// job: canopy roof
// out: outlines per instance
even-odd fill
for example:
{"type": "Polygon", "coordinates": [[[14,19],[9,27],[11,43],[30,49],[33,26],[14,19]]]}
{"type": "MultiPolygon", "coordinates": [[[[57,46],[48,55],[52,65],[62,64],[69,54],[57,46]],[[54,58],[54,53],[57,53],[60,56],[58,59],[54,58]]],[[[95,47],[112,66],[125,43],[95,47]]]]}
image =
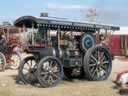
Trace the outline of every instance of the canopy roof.
{"type": "Polygon", "coordinates": [[[18,27],[22,27],[24,26],[28,28],[31,28],[32,27],[32,23],[33,24],[35,28],[39,25],[40,26],[44,26],[52,28],[50,27],[54,28],[57,27],[57,28],[59,27],[65,29],[63,28],[68,29],[75,29],[73,30],[78,29],[84,30],[89,29],[99,29],[114,30],[119,30],[120,28],[116,26],[110,25],[101,24],[95,23],[85,22],[79,21],[81,22],[76,21],[72,21],[64,19],[58,19],[46,17],[38,17],[28,16],[24,16],[19,18],[14,22],[14,25],[18,27]]]}
{"type": "Polygon", "coordinates": [[[0,26],[0,33],[3,32],[7,32],[8,31],[10,33],[19,33],[19,31],[17,27],[10,25],[6,25],[8,26],[0,26]]]}

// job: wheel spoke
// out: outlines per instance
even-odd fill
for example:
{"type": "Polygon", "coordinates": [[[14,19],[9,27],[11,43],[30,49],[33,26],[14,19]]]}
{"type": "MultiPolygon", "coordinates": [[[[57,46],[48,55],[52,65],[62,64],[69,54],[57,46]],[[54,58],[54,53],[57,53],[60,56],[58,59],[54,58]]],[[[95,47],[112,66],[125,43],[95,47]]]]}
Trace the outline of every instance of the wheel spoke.
{"type": "Polygon", "coordinates": [[[90,58],[89,63],[96,63],[96,61],[92,59],[91,60],[90,58]]]}
{"type": "Polygon", "coordinates": [[[54,81],[53,77],[51,76],[50,75],[51,79],[51,83],[55,82],[54,81]]]}
{"type": "Polygon", "coordinates": [[[100,60],[100,52],[98,51],[97,55],[98,53],[98,60],[100,60]]]}
{"type": "Polygon", "coordinates": [[[49,62],[44,62],[42,65],[42,69],[44,70],[48,70],[49,68],[49,62]]]}
{"type": "Polygon", "coordinates": [[[107,73],[105,69],[106,68],[101,67],[100,67],[105,74],[107,74],[107,73]]]}
{"type": "Polygon", "coordinates": [[[31,59],[30,65],[32,68],[33,63],[31,59]]]}
{"type": "Polygon", "coordinates": [[[89,64],[90,67],[98,65],[95,63],[93,64],[89,64]]]}
{"type": "Polygon", "coordinates": [[[48,72],[41,72],[41,76],[42,75],[48,74],[48,72]]]}
{"type": "Polygon", "coordinates": [[[54,81],[51,75],[49,75],[48,82],[50,84],[54,82],[54,81]]]}
{"type": "Polygon", "coordinates": [[[100,73],[98,69],[100,68],[98,68],[96,69],[97,77],[98,79],[100,77],[100,73]]]}
{"type": "Polygon", "coordinates": [[[35,60],[31,60],[31,67],[33,68],[35,67],[33,66],[37,64],[33,61],[35,60]],[[35,63],[35,64],[34,64],[34,63],[35,63]]]}
{"type": "Polygon", "coordinates": [[[96,67],[92,67],[91,72],[93,72],[95,68],[96,67]]]}
{"type": "Polygon", "coordinates": [[[56,65],[54,68],[52,68],[53,73],[58,73],[59,70],[58,69],[56,65]]]}
{"type": "Polygon", "coordinates": [[[28,71],[30,70],[26,67],[25,67],[22,69],[28,71]]]}
{"type": "Polygon", "coordinates": [[[27,64],[30,69],[32,67],[30,66],[29,63],[30,62],[26,62],[26,64],[27,64]]]}
{"type": "Polygon", "coordinates": [[[41,76],[43,80],[47,80],[46,79],[48,76],[48,74],[43,75],[45,76],[41,76]]]}
{"type": "Polygon", "coordinates": [[[92,76],[94,76],[97,71],[97,68],[93,71],[92,76]]]}
{"type": "Polygon", "coordinates": [[[52,74],[54,78],[55,76],[56,80],[58,78],[57,74],[52,74]]]}
{"type": "Polygon", "coordinates": [[[95,59],[95,62],[99,62],[98,61],[96,58],[96,56],[95,58],[92,54],[91,57],[94,61],[95,59]]]}
{"type": "Polygon", "coordinates": [[[54,61],[49,61],[49,68],[52,68],[53,66],[54,61]]]}
{"type": "Polygon", "coordinates": [[[107,64],[110,62],[108,61],[105,61],[101,62],[102,65],[107,64]]]}
{"type": "Polygon", "coordinates": [[[100,59],[98,60],[103,61],[105,58],[104,52],[103,51],[100,57],[99,56],[100,59]]]}
{"type": "Polygon", "coordinates": [[[24,64],[24,66],[23,70],[29,70],[30,68],[27,62],[24,64]]]}

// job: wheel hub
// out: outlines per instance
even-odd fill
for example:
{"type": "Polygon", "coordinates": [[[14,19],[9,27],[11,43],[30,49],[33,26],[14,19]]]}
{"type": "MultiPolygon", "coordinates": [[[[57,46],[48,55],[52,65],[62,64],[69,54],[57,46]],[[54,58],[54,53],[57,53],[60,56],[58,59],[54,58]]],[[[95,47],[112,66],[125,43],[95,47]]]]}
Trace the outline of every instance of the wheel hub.
{"type": "Polygon", "coordinates": [[[98,60],[97,65],[100,65],[102,63],[99,61],[98,60]]]}
{"type": "Polygon", "coordinates": [[[50,75],[52,72],[53,74],[52,70],[49,70],[50,75]]]}
{"type": "Polygon", "coordinates": [[[28,71],[31,73],[33,73],[37,70],[33,68],[28,71]]]}
{"type": "Polygon", "coordinates": [[[101,67],[103,65],[101,61],[98,61],[97,63],[97,67],[101,67]]]}

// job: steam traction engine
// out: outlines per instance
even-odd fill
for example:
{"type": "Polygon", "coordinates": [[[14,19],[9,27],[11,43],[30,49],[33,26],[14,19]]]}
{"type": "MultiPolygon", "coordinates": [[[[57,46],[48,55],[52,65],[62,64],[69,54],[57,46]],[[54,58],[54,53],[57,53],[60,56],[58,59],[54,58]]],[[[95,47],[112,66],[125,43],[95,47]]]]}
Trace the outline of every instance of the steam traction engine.
{"type": "Polygon", "coordinates": [[[21,79],[25,84],[29,83],[33,83],[36,81],[38,81],[42,87],[51,87],[56,85],[62,80],[63,74],[63,73],[67,76],[65,77],[72,79],[73,77],[77,77],[81,76],[85,77],[89,80],[103,80],[107,79],[111,72],[112,64],[111,57],[109,53],[109,50],[100,44],[98,44],[100,39],[95,39],[97,38],[96,33],[100,34],[100,29],[109,30],[119,30],[119,27],[104,25],[95,24],[82,22],[66,21],[67,20],[40,17],[24,16],[15,21],[15,26],[20,27],[24,26],[26,28],[30,29],[30,34],[29,38],[30,44],[26,50],[26,52],[34,54],[32,55],[34,56],[30,56],[22,60],[22,61],[19,68],[19,76],[21,79]]]}

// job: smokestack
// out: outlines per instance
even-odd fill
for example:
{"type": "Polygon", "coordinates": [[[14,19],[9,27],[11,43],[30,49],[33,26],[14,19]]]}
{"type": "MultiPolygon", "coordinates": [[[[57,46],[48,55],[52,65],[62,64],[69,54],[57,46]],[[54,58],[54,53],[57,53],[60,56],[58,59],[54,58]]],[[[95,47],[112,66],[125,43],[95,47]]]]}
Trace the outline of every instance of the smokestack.
{"type": "Polygon", "coordinates": [[[48,17],[48,13],[40,13],[40,17],[48,17]]]}

